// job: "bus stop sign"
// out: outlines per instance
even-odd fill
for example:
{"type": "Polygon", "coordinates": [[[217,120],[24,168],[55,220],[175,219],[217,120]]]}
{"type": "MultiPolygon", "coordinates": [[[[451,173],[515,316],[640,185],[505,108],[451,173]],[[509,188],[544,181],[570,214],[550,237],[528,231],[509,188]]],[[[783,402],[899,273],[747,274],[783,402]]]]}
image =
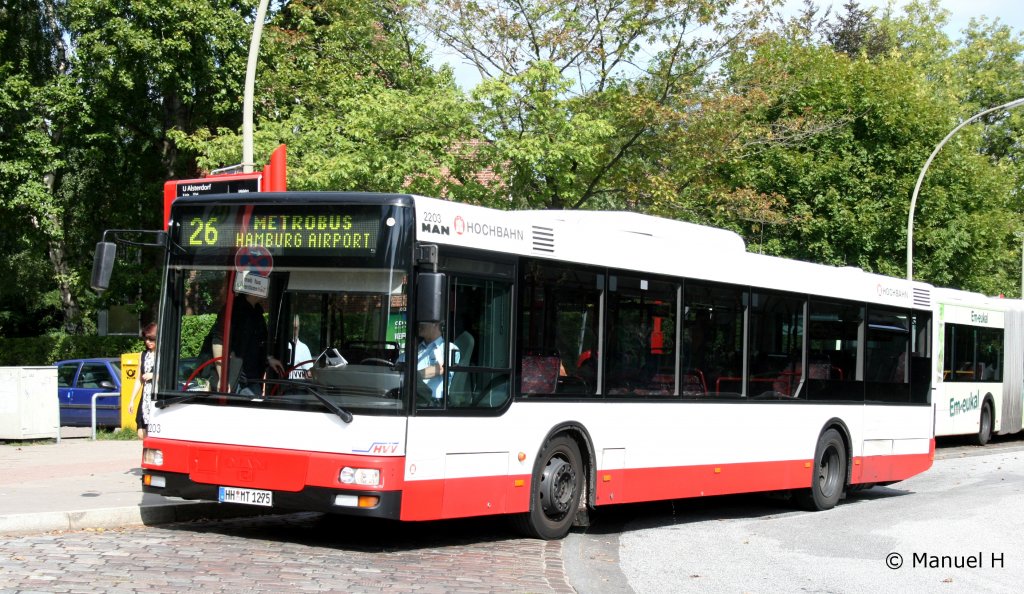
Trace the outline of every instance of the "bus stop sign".
{"type": "Polygon", "coordinates": [[[257,174],[253,176],[239,176],[222,179],[209,178],[205,179],[181,180],[174,182],[176,190],[176,197],[193,196],[209,194],[234,193],[259,192],[262,174],[257,174]]]}

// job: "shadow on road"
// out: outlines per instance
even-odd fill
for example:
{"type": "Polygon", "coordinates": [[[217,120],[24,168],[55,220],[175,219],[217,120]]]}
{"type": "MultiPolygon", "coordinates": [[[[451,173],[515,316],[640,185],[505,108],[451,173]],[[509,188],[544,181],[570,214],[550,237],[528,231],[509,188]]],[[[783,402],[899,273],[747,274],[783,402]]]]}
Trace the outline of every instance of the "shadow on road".
{"type": "Polygon", "coordinates": [[[502,541],[529,540],[514,531],[506,517],[479,518],[424,522],[405,522],[309,512],[300,512],[254,517],[186,522],[164,525],[166,529],[228,535],[249,539],[256,539],[363,552],[396,552],[443,548],[502,541]]]}

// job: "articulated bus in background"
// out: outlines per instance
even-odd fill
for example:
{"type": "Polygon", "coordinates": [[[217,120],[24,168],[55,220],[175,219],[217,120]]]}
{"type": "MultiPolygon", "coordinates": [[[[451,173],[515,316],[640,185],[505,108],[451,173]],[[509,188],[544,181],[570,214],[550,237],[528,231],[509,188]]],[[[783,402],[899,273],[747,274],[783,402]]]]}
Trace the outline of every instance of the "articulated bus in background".
{"type": "Polygon", "coordinates": [[[993,434],[1007,434],[1019,432],[1022,427],[1022,389],[1024,385],[1024,305],[1021,301],[987,297],[980,294],[947,289],[936,289],[933,295],[936,305],[936,320],[935,335],[938,343],[936,385],[934,396],[936,412],[935,436],[973,435],[979,445],[985,445],[993,434]]]}
{"type": "Polygon", "coordinates": [[[931,467],[934,451],[931,390],[939,365],[933,361],[932,287],[921,283],[748,253],[736,233],[623,212],[499,211],[411,195],[295,192],[187,197],[174,201],[168,229],[155,410],[144,447],[144,490],[169,496],[407,520],[511,514],[526,533],[543,539],[564,537],[581,507],[748,492],[782,491],[809,509],[829,509],[850,489],[904,480],[931,467]],[[244,373],[242,360],[260,351],[264,337],[230,329],[243,298],[265,310],[267,356],[285,362],[284,375],[244,373]],[[219,348],[199,347],[193,328],[213,325],[219,348]],[[186,378],[176,375],[180,358],[199,356],[199,367],[186,378]],[[437,346],[420,353],[417,334],[436,339],[437,346]]]}

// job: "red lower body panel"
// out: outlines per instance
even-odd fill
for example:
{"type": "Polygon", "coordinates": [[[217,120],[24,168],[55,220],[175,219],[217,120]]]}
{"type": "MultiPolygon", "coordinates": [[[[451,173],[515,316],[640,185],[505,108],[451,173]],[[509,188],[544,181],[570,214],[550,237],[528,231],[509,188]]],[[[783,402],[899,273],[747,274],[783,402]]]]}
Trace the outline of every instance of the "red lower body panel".
{"type": "MultiPolygon", "coordinates": [[[[198,443],[148,438],[145,447],[162,449],[165,463],[160,467],[144,466],[152,469],[186,474],[196,483],[293,492],[308,486],[351,490],[363,488],[375,491],[401,491],[401,519],[414,521],[526,512],[529,508],[531,479],[528,475],[404,481],[404,458],[334,454],[198,443]],[[338,481],[339,470],[345,466],[379,468],[381,472],[381,485],[370,487],[343,485],[338,481]]],[[[811,484],[813,460],[794,460],[711,465],[605,470],[596,473],[595,504],[600,505],[806,488],[811,484]]],[[[929,468],[934,456],[934,439],[927,454],[890,455],[853,458],[851,484],[902,481],[929,468]]]]}
{"type": "Polygon", "coordinates": [[[155,470],[187,474],[192,481],[198,483],[291,492],[296,492],[307,486],[382,491],[400,491],[403,487],[404,457],[385,457],[309,452],[234,445],[211,444],[152,438],[146,440],[145,447],[161,449],[164,461],[162,466],[142,465],[155,470]],[[381,485],[375,486],[342,485],[338,479],[340,470],[346,466],[381,469],[381,485]]]}
{"type": "Polygon", "coordinates": [[[891,482],[902,480],[923,472],[931,467],[935,452],[935,440],[932,438],[928,454],[913,454],[878,456],[854,458],[851,476],[851,483],[855,484],[891,482]]]}

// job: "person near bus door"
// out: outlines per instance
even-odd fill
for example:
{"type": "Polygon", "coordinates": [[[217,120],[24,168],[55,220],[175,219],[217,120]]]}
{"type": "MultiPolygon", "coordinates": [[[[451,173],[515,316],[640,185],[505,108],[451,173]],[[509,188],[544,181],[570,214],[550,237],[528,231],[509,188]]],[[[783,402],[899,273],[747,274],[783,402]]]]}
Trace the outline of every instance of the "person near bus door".
{"type": "Polygon", "coordinates": [[[151,322],[143,328],[141,333],[144,343],[144,350],[141,354],[139,365],[129,403],[129,415],[134,413],[139,437],[146,438],[150,418],[156,351],[157,324],[151,322]],[[136,405],[136,399],[141,393],[141,398],[136,405]]]}
{"type": "MultiPolygon", "coordinates": [[[[268,354],[267,347],[268,330],[259,296],[248,294],[237,294],[232,304],[230,346],[232,355],[241,359],[241,372],[238,377],[237,389],[240,394],[254,395],[262,393],[262,386],[258,383],[268,367],[284,377],[284,368],[280,360],[268,354]]],[[[218,315],[211,332],[211,349],[213,357],[221,357],[223,353],[223,327],[224,309],[218,315]]],[[[222,368],[221,362],[217,362],[218,377],[222,368]]],[[[228,386],[228,391],[234,391],[235,386],[228,386]]]]}
{"type": "Polygon", "coordinates": [[[299,338],[300,319],[299,315],[295,315],[293,319],[293,337],[288,346],[290,352],[289,359],[289,379],[303,379],[308,377],[308,371],[312,366],[312,355],[308,346],[299,338]]]}

